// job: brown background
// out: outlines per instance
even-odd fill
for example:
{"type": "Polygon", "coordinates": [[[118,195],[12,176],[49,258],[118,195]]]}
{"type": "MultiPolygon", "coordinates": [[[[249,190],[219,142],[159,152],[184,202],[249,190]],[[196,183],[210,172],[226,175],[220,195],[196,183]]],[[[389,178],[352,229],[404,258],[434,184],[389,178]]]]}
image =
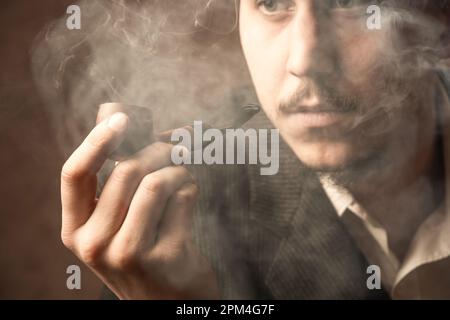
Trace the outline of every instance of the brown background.
{"type": "Polygon", "coordinates": [[[66,8],[72,2],[65,0],[43,0],[39,1],[23,0],[5,0],[0,6],[0,166],[1,170],[0,195],[0,299],[61,299],[82,298],[93,299],[99,297],[102,284],[71,253],[62,246],[59,236],[60,224],[59,173],[64,158],[57,150],[55,138],[50,129],[49,120],[46,116],[42,102],[33,83],[30,67],[30,48],[37,33],[51,20],[65,14],[66,8]],[[72,264],[78,264],[82,271],[82,289],[70,291],[66,287],[66,267],[72,264]]]}

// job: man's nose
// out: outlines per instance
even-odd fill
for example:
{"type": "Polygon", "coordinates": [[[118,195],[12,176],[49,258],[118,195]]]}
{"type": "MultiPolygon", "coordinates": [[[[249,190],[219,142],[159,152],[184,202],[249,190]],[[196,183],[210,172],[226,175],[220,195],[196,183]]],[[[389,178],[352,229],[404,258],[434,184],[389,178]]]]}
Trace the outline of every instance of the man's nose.
{"type": "Polygon", "coordinates": [[[298,2],[297,10],[291,22],[290,35],[290,49],[287,64],[288,72],[297,77],[314,76],[330,74],[334,71],[336,63],[335,64],[336,54],[332,51],[333,41],[328,24],[326,15],[315,0],[305,0],[298,2]]]}

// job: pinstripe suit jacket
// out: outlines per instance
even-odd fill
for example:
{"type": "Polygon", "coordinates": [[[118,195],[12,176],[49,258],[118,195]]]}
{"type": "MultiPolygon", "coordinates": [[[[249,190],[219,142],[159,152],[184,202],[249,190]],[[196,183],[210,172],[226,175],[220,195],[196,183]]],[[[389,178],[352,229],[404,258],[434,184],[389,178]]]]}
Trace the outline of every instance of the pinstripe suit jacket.
{"type": "MultiPolygon", "coordinates": [[[[195,171],[200,187],[200,197],[194,217],[193,228],[196,243],[205,256],[209,258],[218,276],[223,298],[230,299],[374,299],[390,298],[383,290],[369,290],[366,283],[369,276],[366,272],[368,264],[340,221],[332,205],[323,190],[317,177],[302,165],[283,141],[280,146],[280,168],[278,174],[271,176],[261,176],[259,166],[250,166],[242,165],[197,167],[195,171]]],[[[266,128],[271,126],[267,118],[261,113],[250,121],[245,127],[266,128]]]]}

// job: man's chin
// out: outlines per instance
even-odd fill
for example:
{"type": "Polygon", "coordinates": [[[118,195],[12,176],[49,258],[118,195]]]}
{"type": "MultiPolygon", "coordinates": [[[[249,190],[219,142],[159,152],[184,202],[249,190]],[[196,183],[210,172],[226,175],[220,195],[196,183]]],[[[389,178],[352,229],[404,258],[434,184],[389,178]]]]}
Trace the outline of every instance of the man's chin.
{"type": "Polygon", "coordinates": [[[388,166],[383,152],[374,150],[376,148],[366,149],[355,148],[355,145],[343,143],[319,143],[307,144],[299,144],[295,146],[294,151],[298,158],[306,167],[320,175],[326,175],[338,184],[347,187],[351,187],[369,181],[375,181],[380,173],[388,166]]]}
{"type": "Polygon", "coordinates": [[[357,154],[350,145],[343,143],[328,143],[324,142],[322,143],[303,143],[295,145],[293,149],[299,160],[307,167],[315,171],[337,171],[348,166],[355,161],[355,155],[357,154]]]}

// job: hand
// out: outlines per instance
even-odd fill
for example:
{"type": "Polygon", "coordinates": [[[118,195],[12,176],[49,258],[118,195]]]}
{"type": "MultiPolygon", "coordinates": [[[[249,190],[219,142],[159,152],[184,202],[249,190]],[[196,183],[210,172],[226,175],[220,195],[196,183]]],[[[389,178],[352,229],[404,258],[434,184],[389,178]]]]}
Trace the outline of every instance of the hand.
{"type": "Polygon", "coordinates": [[[117,113],[96,126],[63,166],[61,177],[62,227],[61,235],[63,243],[97,274],[102,281],[121,299],[219,299],[219,291],[215,275],[209,263],[199,252],[194,245],[191,238],[191,217],[196,200],[198,189],[187,169],[181,166],[172,166],[171,159],[172,145],[160,142],[154,143],[127,159],[117,164],[107,181],[99,199],[96,199],[97,173],[109,155],[120,145],[128,125],[128,117],[122,113],[117,113]]]}

